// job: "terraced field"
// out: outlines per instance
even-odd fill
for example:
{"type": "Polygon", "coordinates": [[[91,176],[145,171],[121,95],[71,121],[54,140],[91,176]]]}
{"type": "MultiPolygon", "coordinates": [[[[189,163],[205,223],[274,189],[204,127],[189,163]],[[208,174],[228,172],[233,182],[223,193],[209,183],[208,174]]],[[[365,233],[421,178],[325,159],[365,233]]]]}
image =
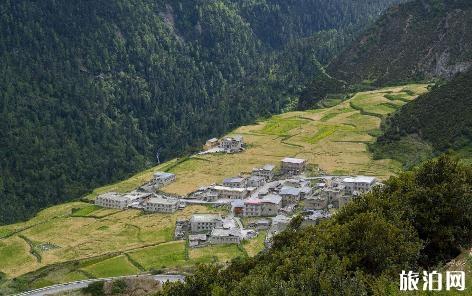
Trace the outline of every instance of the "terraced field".
{"type": "MultiPolygon", "coordinates": [[[[123,211],[106,209],[100,209],[83,202],[74,202],[52,207],[39,213],[36,217],[27,222],[1,227],[0,248],[0,271],[10,278],[22,275],[52,264],[75,262],[80,265],[63,272],[61,278],[56,276],[54,282],[80,277],[97,277],[133,273],[141,270],[122,255],[129,254],[133,259],[136,254],[145,254],[148,250],[152,251],[151,246],[159,246],[173,239],[174,224],[177,218],[188,218],[193,213],[201,213],[216,212],[216,210],[201,206],[191,206],[174,214],[145,214],[136,210],[123,211]],[[91,264],[87,258],[96,258],[98,261],[91,264]],[[78,212],[83,215],[77,216],[78,212]]],[[[171,268],[178,267],[165,263],[157,264],[142,262],[145,270],[166,265],[171,268]]],[[[167,254],[165,249],[160,253],[167,254]]],[[[135,260],[140,263],[139,257],[135,260]]]]}
{"type": "Polygon", "coordinates": [[[359,93],[348,100],[340,102],[335,107],[302,112],[291,112],[275,116],[254,125],[244,126],[235,130],[232,134],[242,134],[249,148],[243,153],[230,155],[219,154],[194,156],[168,170],[177,175],[177,182],[166,187],[164,191],[180,194],[186,194],[201,186],[210,184],[223,179],[228,176],[250,171],[254,167],[269,163],[278,164],[281,158],[288,156],[305,158],[311,163],[330,173],[375,175],[381,178],[385,178],[400,170],[402,165],[392,160],[373,160],[372,156],[367,149],[367,144],[373,142],[379,131],[381,119],[417,96],[427,91],[427,85],[421,84],[414,84],[403,86],[386,88],[374,91],[359,93]]]}
{"type": "MultiPolygon", "coordinates": [[[[188,217],[193,213],[215,212],[215,209],[195,205],[173,214],[159,214],[147,215],[135,210],[123,211],[99,208],[84,202],[71,202],[44,210],[27,222],[0,227],[0,271],[9,279],[19,277],[17,281],[0,282],[0,292],[31,288],[86,278],[130,274],[154,269],[185,270],[198,263],[213,262],[225,262],[236,256],[252,256],[262,249],[263,242],[262,236],[240,246],[218,246],[189,250],[182,241],[172,243],[175,219],[188,217]]],[[[367,149],[367,144],[372,142],[378,134],[381,119],[418,95],[426,91],[426,85],[409,85],[360,93],[345,101],[341,101],[333,107],[303,112],[292,112],[272,117],[256,124],[239,128],[232,133],[244,135],[247,148],[243,153],[229,155],[225,154],[202,155],[172,160],[163,164],[140,173],[127,180],[97,189],[85,198],[92,200],[99,194],[109,191],[127,192],[148,181],[156,170],[170,171],[177,175],[177,181],[163,189],[169,193],[186,194],[201,186],[219,182],[224,178],[269,163],[278,164],[281,158],[288,156],[305,158],[311,163],[330,173],[375,175],[384,178],[401,169],[400,164],[390,160],[373,160],[367,149]]]]}

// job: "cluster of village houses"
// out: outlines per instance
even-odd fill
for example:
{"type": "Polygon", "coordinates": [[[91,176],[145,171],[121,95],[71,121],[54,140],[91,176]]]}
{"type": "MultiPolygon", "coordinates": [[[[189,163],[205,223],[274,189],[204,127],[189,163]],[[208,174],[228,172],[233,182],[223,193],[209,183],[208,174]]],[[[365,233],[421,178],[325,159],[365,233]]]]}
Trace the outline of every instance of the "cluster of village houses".
{"type": "MultiPolygon", "coordinates": [[[[185,197],[177,197],[161,194],[159,190],[166,185],[175,181],[176,176],[170,173],[162,172],[155,173],[152,181],[135,191],[125,194],[120,194],[112,192],[98,196],[95,202],[99,206],[118,209],[135,208],[154,213],[172,213],[188,204],[226,205],[231,207],[231,213],[226,217],[216,214],[195,214],[188,221],[180,220],[176,221],[175,238],[180,239],[188,238],[190,247],[203,246],[209,244],[224,244],[233,243],[238,244],[244,239],[252,238],[259,230],[268,230],[268,242],[270,237],[285,229],[296,210],[303,210],[306,223],[315,223],[320,219],[329,217],[332,209],[336,209],[341,207],[354,197],[370,190],[379,182],[375,177],[359,176],[328,176],[308,177],[304,175],[307,163],[304,159],[287,157],[281,160],[280,169],[272,164],[267,164],[261,167],[253,169],[251,173],[243,174],[224,179],[222,183],[201,188],[185,197]],[[244,229],[240,217],[253,217],[254,221],[244,229]]],[[[213,139],[207,142],[207,150],[224,148],[226,153],[241,151],[243,143],[242,136],[232,138],[225,138],[220,141],[213,139]]]]}

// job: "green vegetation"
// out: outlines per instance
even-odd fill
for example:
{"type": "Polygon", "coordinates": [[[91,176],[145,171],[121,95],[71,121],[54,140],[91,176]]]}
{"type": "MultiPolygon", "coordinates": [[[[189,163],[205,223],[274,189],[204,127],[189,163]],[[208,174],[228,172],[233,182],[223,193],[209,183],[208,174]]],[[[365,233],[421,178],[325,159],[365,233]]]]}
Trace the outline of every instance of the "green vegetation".
{"type": "Polygon", "coordinates": [[[7,0],[0,3],[0,56],[2,63],[0,70],[0,196],[0,225],[28,219],[42,208],[80,197],[94,188],[126,178],[131,174],[153,166],[157,150],[162,160],[193,153],[206,139],[223,134],[236,127],[282,111],[295,105],[301,88],[313,78],[323,73],[321,67],[389,5],[400,0],[383,0],[372,3],[343,0],[330,1],[316,0],[291,1],[273,0],[204,0],[200,1],[140,0],[131,2],[126,0],[94,1],[87,3],[56,1],[7,0]]]}
{"type": "Polygon", "coordinates": [[[464,65],[470,63],[470,58],[472,51],[472,31],[466,28],[472,27],[472,2],[465,0],[416,0],[403,3],[397,8],[388,10],[372,27],[365,32],[346,50],[331,62],[327,72],[336,78],[353,84],[358,83],[364,83],[364,87],[425,80],[435,78],[452,78],[460,69],[464,69],[464,65]],[[365,82],[369,82],[366,86],[365,82]]]}
{"type": "Polygon", "coordinates": [[[264,248],[265,247],[264,243],[267,233],[266,231],[260,231],[255,239],[248,240],[243,242],[243,246],[245,250],[249,256],[255,256],[261,252],[264,248]]]}
{"type": "MultiPolygon", "coordinates": [[[[190,206],[185,209],[174,214],[148,214],[144,215],[139,211],[135,210],[119,211],[113,210],[112,214],[108,214],[101,218],[96,216],[82,217],[76,217],[72,215],[73,209],[88,209],[91,204],[75,202],[52,207],[39,213],[38,216],[27,222],[16,224],[17,233],[13,235],[0,240],[0,271],[5,273],[11,279],[58,263],[78,261],[87,259],[86,263],[82,263],[81,267],[85,267],[119,255],[148,246],[152,246],[171,241],[173,237],[174,226],[177,218],[189,218],[192,213],[204,213],[218,211],[201,206],[190,206]],[[38,261],[32,251],[41,258],[41,262],[38,261]],[[97,262],[91,262],[90,256],[97,262]]],[[[77,271],[81,268],[73,266],[67,271],[60,272],[65,275],[73,271],[77,271]]],[[[61,280],[57,276],[50,280],[61,280]]],[[[101,210],[91,213],[96,215],[101,210]]]]}
{"type": "MultiPolygon", "coordinates": [[[[405,89],[411,89],[412,93],[411,99],[427,91],[427,85],[422,84],[386,88],[357,94],[333,107],[323,109],[309,110],[302,112],[290,112],[270,117],[266,120],[261,120],[257,124],[240,127],[230,134],[242,134],[248,147],[243,153],[229,155],[221,154],[200,155],[191,157],[186,161],[175,165],[171,171],[177,175],[177,180],[163,189],[167,193],[187,194],[202,186],[206,186],[242,172],[250,172],[253,168],[269,163],[278,164],[281,158],[288,156],[297,156],[307,159],[311,164],[319,166],[322,170],[330,173],[341,172],[345,174],[362,174],[373,175],[385,178],[402,169],[399,162],[386,159],[374,160],[367,146],[375,141],[375,137],[381,134],[380,127],[381,119],[387,115],[382,104],[391,102],[383,96],[388,92],[392,94],[403,94],[405,89]],[[352,105],[360,106],[359,110],[352,108],[352,105]],[[370,110],[367,115],[362,109],[370,110]]],[[[406,103],[398,100],[399,106],[406,103]]]]}
{"type": "Polygon", "coordinates": [[[81,290],[85,293],[85,294],[93,296],[103,296],[105,295],[104,290],[104,282],[100,281],[99,282],[95,282],[91,284],[87,287],[81,290]]]}
{"type": "MultiPolygon", "coordinates": [[[[135,210],[98,209],[89,203],[81,202],[72,202],[48,208],[26,222],[0,227],[0,231],[6,235],[0,240],[1,270],[9,277],[1,292],[9,287],[15,291],[83,278],[98,277],[107,274],[125,274],[155,270],[168,271],[192,271],[196,264],[217,262],[224,264],[236,257],[254,256],[263,248],[263,236],[261,235],[239,248],[235,246],[216,246],[194,249],[186,248],[184,242],[172,242],[176,218],[187,218],[193,213],[225,211],[201,206],[191,206],[174,214],[144,214],[135,210]],[[20,235],[29,239],[41,257],[41,263],[31,254],[29,245],[20,235]]],[[[243,153],[231,154],[202,155],[172,160],[136,175],[126,180],[94,190],[87,198],[91,200],[97,195],[109,191],[125,191],[132,190],[150,179],[154,170],[172,171],[177,174],[177,181],[162,189],[167,192],[183,194],[191,192],[200,186],[220,181],[225,177],[237,174],[268,163],[277,164],[281,158],[289,155],[307,158],[311,164],[329,172],[355,173],[374,175],[385,178],[401,168],[394,162],[387,160],[373,160],[366,147],[375,140],[372,135],[380,130],[380,118],[363,114],[349,105],[353,102],[359,104],[382,104],[389,101],[383,96],[387,92],[395,94],[404,92],[405,86],[369,91],[367,103],[361,99],[367,94],[356,95],[330,108],[288,113],[272,117],[255,125],[243,126],[232,133],[244,135],[248,148],[243,153]],[[317,134],[323,128],[330,132],[317,134]]],[[[426,85],[409,85],[415,95],[426,92],[426,85]]]]}
{"type": "Polygon", "coordinates": [[[115,277],[113,276],[132,275],[137,274],[141,271],[133,265],[133,264],[129,262],[125,255],[119,256],[104,260],[91,265],[86,266],[82,270],[93,275],[96,278],[115,277]]]}
{"type": "Polygon", "coordinates": [[[299,128],[303,125],[307,123],[308,120],[295,117],[289,118],[283,117],[285,118],[274,116],[265,122],[265,127],[260,131],[266,134],[278,135],[281,136],[288,135],[288,132],[294,129],[299,128]]]}
{"type": "Polygon", "coordinates": [[[451,81],[433,88],[428,94],[424,94],[414,101],[404,106],[397,112],[387,119],[383,127],[384,133],[371,148],[376,158],[393,158],[403,163],[405,167],[410,167],[434,155],[448,151],[456,151],[464,159],[472,159],[472,153],[469,149],[472,145],[472,70],[458,76],[451,81]]]}
{"type": "Polygon", "coordinates": [[[443,156],[438,159],[426,162],[421,167],[389,179],[383,187],[378,187],[372,192],[355,199],[344,207],[333,217],[315,226],[301,227],[302,217],[294,219],[288,229],[274,238],[273,245],[268,251],[251,258],[239,257],[223,268],[217,265],[200,266],[194,275],[187,277],[185,283],[175,283],[164,287],[164,291],[157,295],[289,295],[398,295],[398,276],[402,270],[435,270],[443,267],[445,263],[458,256],[459,262],[450,268],[467,270],[471,267],[460,251],[470,249],[472,240],[472,195],[472,167],[463,165],[447,156],[443,156]]]}
{"type": "Polygon", "coordinates": [[[218,263],[226,263],[230,262],[233,258],[240,257],[244,257],[247,255],[236,245],[233,244],[229,245],[214,245],[203,248],[195,248],[189,250],[189,255],[192,260],[197,264],[218,263]]]}
{"type": "Polygon", "coordinates": [[[177,241],[162,244],[152,247],[147,248],[134,252],[129,253],[130,257],[137,262],[147,270],[155,269],[159,269],[174,268],[181,267],[188,264],[185,257],[185,241],[177,241]]]}
{"type": "Polygon", "coordinates": [[[77,217],[84,217],[88,216],[92,213],[101,209],[99,206],[93,205],[92,205],[78,209],[72,209],[72,216],[77,217]]]}

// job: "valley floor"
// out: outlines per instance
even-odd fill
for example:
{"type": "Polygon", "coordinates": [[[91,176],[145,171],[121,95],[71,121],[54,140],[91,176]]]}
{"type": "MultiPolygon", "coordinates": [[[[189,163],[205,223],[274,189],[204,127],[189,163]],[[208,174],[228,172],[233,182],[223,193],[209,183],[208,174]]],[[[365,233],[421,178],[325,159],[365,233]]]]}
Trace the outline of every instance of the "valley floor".
{"type": "MultiPolygon", "coordinates": [[[[36,288],[57,283],[83,279],[133,274],[151,270],[160,271],[186,271],[197,263],[216,262],[225,262],[237,256],[252,256],[262,249],[263,239],[239,246],[214,246],[190,250],[184,241],[172,241],[176,218],[187,218],[194,213],[219,212],[223,210],[200,206],[190,206],[174,214],[144,214],[136,210],[124,211],[98,208],[85,202],[71,202],[44,210],[27,222],[0,227],[0,271],[9,279],[20,277],[16,282],[0,282],[3,290],[36,288]]],[[[110,191],[127,192],[150,180],[154,171],[168,171],[176,174],[178,180],[164,188],[165,192],[185,195],[201,187],[220,182],[226,177],[235,175],[269,163],[278,164],[281,158],[288,156],[307,159],[309,163],[329,173],[370,175],[385,178],[400,170],[402,165],[392,160],[374,160],[367,147],[379,135],[381,119],[427,90],[427,84],[412,84],[356,94],[351,99],[340,102],[333,107],[302,112],[291,112],[275,116],[256,124],[239,128],[231,133],[243,135],[248,148],[243,152],[236,154],[210,154],[172,160],[148,170],[122,182],[97,189],[85,199],[92,200],[99,194],[110,191]]]]}

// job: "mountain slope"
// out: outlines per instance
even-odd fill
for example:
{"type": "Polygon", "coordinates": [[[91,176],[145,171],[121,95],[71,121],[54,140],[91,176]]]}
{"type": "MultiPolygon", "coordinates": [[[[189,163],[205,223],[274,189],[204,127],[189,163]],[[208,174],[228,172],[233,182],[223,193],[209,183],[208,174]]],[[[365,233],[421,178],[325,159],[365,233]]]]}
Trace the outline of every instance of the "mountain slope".
{"type": "MultiPolygon", "coordinates": [[[[91,275],[109,276],[127,274],[130,264],[122,255],[130,255],[138,261],[141,270],[188,271],[198,263],[215,262],[215,255],[221,263],[242,254],[236,246],[207,247],[194,249],[185,248],[184,241],[172,241],[176,218],[189,218],[193,212],[226,211],[221,206],[213,209],[206,206],[187,206],[184,210],[169,214],[156,213],[143,215],[140,210],[130,209],[125,211],[97,207],[83,200],[70,202],[50,207],[40,212],[34,217],[24,222],[0,226],[0,294],[11,294],[47,284],[59,283],[81,279],[91,275]],[[7,278],[4,286],[1,278],[7,278]],[[165,248],[168,244],[175,247],[165,248]]],[[[269,163],[278,164],[284,156],[295,156],[305,158],[310,163],[308,173],[319,174],[317,167],[328,173],[345,175],[354,174],[372,175],[384,179],[402,169],[397,162],[390,160],[374,160],[366,146],[373,142],[380,129],[381,118],[407,102],[400,101],[393,105],[384,96],[386,92],[396,96],[408,90],[412,95],[405,96],[405,100],[412,100],[427,90],[424,84],[390,87],[368,92],[362,92],[332,107],[302,112],[296,111],[272,116],[255,124],[239,127],[230,134],[242,134],[247,145],[245,152],[230,154],[216,154],[194,155],[171,160],[144,171],[124,181],[97,188],[84,198],[90,202],[105,192],[129,192],[151,180],[155,171],[166,171],[176,174],[176,181],[160,189],[169,194],[186,195],[201,187],[220,182],[229,176],[234,176],[269,163]]],[[[250,241],[244,248],[249,248],[254,241],[250,241]]],[[[263,233],[259,242],[263,245],[263,233]]]]}
{"type": "Polygon", "coordinates": [[[378,20],[374,26],[354,42],[352,46],[337,57],[328,67],[328,72],[336,78],[352,83],[368,82],[379,85],[407,81],[415,81],[440,77],[441,78],[450,79],[456,74],[465,70],[472,65],[472,2],[467,0],[417,0],[389,8],[387,13],[378,20]]]}
{"type": "MultiPolygon", "coordinates": [[[[282,110],[297,85],[305,82],[303,73],[317,66],[304,58],[311,57],[310,51],[301,55],[302,59],[292,57],[290,51],[273,53],[270,48],[280,46],[287,40],[310,35],[320,29],[347,30],[351,27],[359,27],[385,7],[396,0],[375,1],[377,5],[362,5],[353,10],[352,1],[338,0],[322,5],[327,11],[316,9],[319,0],[285,2],[276,0],[258,1],[203,0],[163,1],[142,0],[134,1],[118,0],[85,2],[8,0],[0,4],[0,148],[0,224],[27,218],[40,208],[79,196],[96,186],[120,179],[153,163],[156,151],[165,159],[191,151],[208,137],[222,134],[239,125],[282,110]],[[297,73],[285,73],[283,59],[294,60],[301,64],[289,68],[297,73]],[[263,26],[275,27],[274,34],[264,38],[263,26]],[[297,77],[289,91],[286,87],[286,79],[297,77]],[[329,15],[335,16],[327,21],[329,15]]],[[[337,49],[324,50],[325,57],[337,49]]],[[[345,39],[334,32],[333,38],[345,39]]]]}
{"type": "Polygon", "coordinates": [[[468,150],[472,145],[472,69],[459,75],[449,82],[436,87],[430,92],[421,96],[416,100],[404,106],[397,112],[388,118],[384,126],[384,135],[378,138],[377,143],[372,147],[377,157],[382,158],[396,158],[408,166],[415,164],[423,158],[449,150],[459,151],[464,153],[463,157],[471,157],[472,153],[468,150]]]}

